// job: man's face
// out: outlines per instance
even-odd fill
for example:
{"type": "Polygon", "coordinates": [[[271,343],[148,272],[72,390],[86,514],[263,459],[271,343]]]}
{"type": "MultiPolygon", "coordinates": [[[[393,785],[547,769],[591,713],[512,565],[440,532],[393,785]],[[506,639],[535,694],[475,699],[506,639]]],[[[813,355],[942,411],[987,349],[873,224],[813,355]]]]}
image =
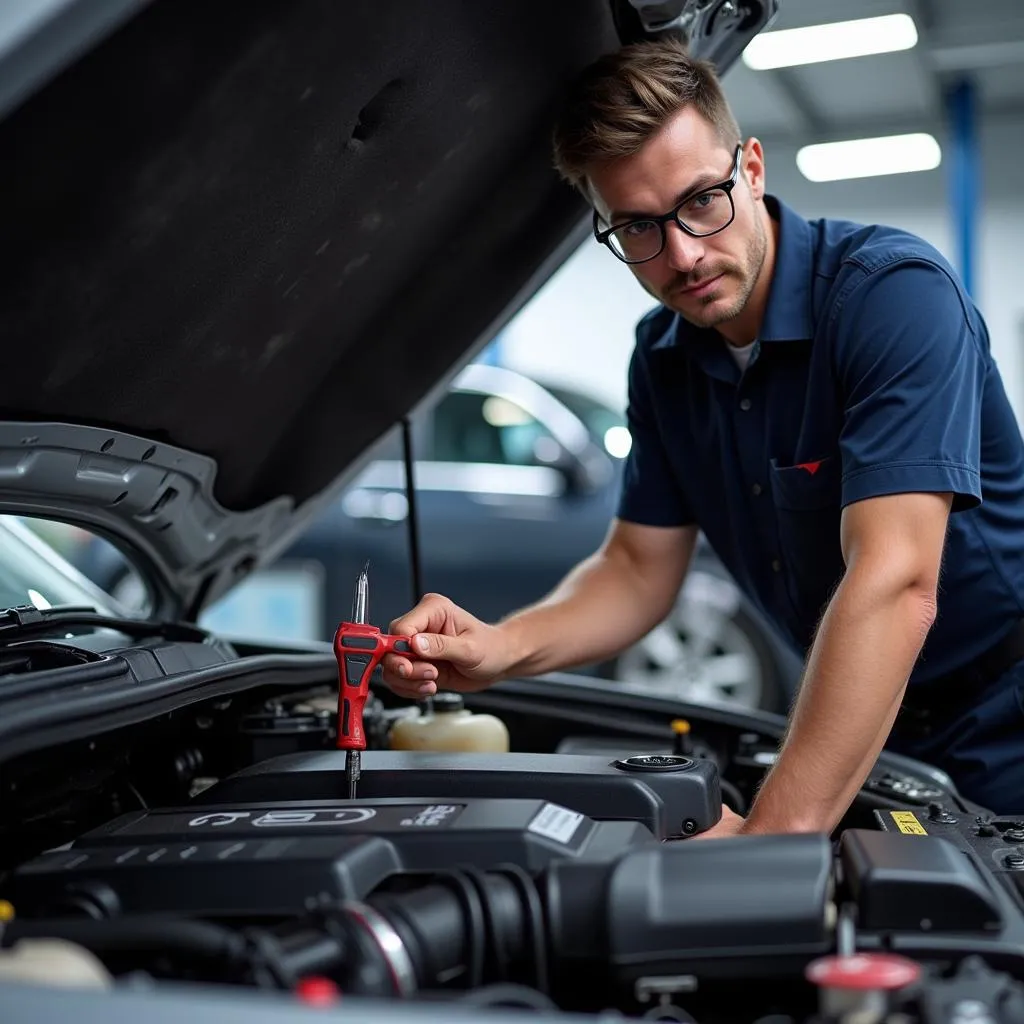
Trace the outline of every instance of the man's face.
{"type": "MultiPolygon", "coordinates": [[[[736,214],[731,224],[716,234],[694,239],[671,221],[665,225],[665,247],[660,254],[647,262],[629,265],[639,282],[653,297],[699,327],[714,327],[736,318],[744,309],[764,264],[768,240],[758,201],[763,193],[763,169],[759,145],[749,142],[741,156],[741,170],[732,194],[736,214]]],[[[588,176],[602,228],[642,217],[667,213],[687,197],[729,178],[735,153],[722,142],[714,128],[692,108],[684,108],[634,155],[591,167],[588,176]]]]}

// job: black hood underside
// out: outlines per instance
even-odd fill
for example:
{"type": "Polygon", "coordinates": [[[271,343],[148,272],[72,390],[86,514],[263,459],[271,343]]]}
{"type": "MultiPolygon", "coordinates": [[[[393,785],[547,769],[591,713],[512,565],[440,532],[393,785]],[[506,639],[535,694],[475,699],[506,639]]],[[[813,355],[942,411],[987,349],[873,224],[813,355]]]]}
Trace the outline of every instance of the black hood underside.
{"type": "Polygon", "coordinates": [[[0,194],[5,232],[0,267],[0,333],[8,356],[0,380],[0,511],[65,519],[108,535],[144,564],[165,614],[192,614],[281,551],[321,510],[393,425],[439,392],[569,254],[587,232],[584,203],[552,168],[550,129],[566,84],[597,57],[628,41],[668,31],[685,36],[694,52],[725,70],[778,9],[776,0],[60,0],[22,0],[0,11],[0,194]],[[36,13],[35,33],[24,31],[26,11],[36,13]]]}
{"type": "Polygon", "coordinates": [[[553,106],[564,84],[598,54],[619,45],[606,0],[508,2],[393,0],[157,0],[0,122],[0,188],[5,234],[0,330],[9,356],[0,383],[0,416],[8,420],[74,422],[117,429],[210,456],[218,465],[214,497],[228,508],[247,509],[286,494],[298,504],[322,489],[464,360],[469,348],[485,339],[581,219],[582,205],[552,171],[549,136],[553,106]]]}

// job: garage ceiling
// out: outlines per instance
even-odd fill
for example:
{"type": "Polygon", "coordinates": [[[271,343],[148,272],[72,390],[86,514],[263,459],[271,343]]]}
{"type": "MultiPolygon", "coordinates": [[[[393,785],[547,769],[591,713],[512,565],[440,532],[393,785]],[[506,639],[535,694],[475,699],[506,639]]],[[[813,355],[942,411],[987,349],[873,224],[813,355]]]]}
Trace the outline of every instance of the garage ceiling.
{"type": "Polygon", "coordinates": [[[780,12],[771,30],[898,13],[910,14],[917,26],[919,42],[912,50],[767,71],[753,71],[739,60],[724,78],[725,88],[744,133],[785,139],[800,143],[905,131],[937,131],[944,121],[942,93],[959,78],[967,74],[976,82],[979,115],[986,118],[1024,115],[1024,0],[821,0],[781,0],[780,12]]]}

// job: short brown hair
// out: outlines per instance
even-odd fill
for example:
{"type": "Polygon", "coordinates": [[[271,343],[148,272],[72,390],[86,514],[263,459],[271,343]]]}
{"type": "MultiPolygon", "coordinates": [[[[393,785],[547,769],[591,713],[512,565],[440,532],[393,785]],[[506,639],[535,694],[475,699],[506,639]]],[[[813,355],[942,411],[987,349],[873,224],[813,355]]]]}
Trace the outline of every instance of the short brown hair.
{"type": "Polygon", "coordinates": [[[728,149],[741,142],[740,129],[724,95],[712,64],[690,56],[683,42],[673,38],[632,44],[602,57],[587,68],[571,87],[553,132],[554,163],[561,176],[590,199],[585,171],[590,164],[632,155],[682,108],[691,105],[714,127],[728,149]]]}

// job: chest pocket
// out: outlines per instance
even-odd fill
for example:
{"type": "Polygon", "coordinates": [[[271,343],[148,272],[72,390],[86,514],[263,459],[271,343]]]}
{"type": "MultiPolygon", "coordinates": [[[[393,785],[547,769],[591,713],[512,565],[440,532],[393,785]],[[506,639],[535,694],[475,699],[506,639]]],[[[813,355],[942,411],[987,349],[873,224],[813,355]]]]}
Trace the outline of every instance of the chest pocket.
{"type": "Polygon", "coordinates": [[[841,463],[836,456],[796,466],[780,466],[777,460],[771,460],[770,480],[777,521],[782,567],[788,593],[801,629],[809,643],[822,612],[845,569],[840,542],[841,463]]]}

